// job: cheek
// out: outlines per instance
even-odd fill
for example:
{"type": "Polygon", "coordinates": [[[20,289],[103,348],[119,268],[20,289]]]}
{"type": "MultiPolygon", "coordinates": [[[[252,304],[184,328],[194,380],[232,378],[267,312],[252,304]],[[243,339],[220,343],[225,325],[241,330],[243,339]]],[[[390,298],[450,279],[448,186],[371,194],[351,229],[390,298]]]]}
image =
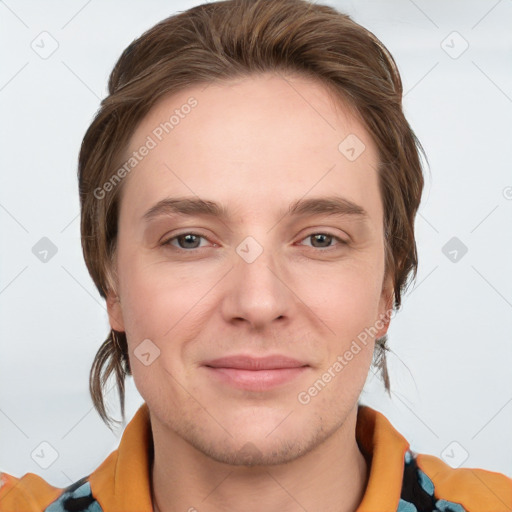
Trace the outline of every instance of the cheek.
{"type": "Polygon", "coordinates": [[[193,265],[183,266],[171,265],[164,260],[148,262],[143,255],[132,254],[119,264],[119,277],[122,282],[122,308],[125,327],[131,351],[144,339],[154,340],[161,348],[165,343],[166,351],[179,351],[181,343],[168,343],[174,340],[192,339],[203,323],[203,319],[212,295],[208,293],[218,279],[218,272],[213,268],[204,269],[200,273],[193,265]]]}
{"type": "Polygon", "coordinates": [[[297,294],[335,334],[331,332],[339,341],[346,341],[347,337],[357,336],[365,327],[369,327],[376,320],[381,291],[382,271],[377,264],[373,264],[367,261],[353,261],[334,266],[317,268],[314,275],[307,279],[299,278],[297,282],[297,294]]]}
{"type": "Polygon", "coordinates": [[[138,337],[151,338],[158,340],[184,317],[193,304],[193,299],[198,297],[198,293],[193,283],[188,283],[188,286],[181,286],[177,279],[165,274],[163,266],[160,273],[155,266],[142,268],[133,265],[130,270],[130,274],[123,290],[123,315],[127,332],[134,338],[138,337]]]}

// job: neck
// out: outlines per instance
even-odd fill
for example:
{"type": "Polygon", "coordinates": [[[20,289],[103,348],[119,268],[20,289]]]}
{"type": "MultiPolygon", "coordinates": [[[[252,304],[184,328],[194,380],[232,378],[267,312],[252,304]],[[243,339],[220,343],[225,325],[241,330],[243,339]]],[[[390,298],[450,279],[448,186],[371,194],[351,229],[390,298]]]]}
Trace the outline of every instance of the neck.
{"type": "Polygon", "coordinates": [[[294,512],[298,510],[321,510],[325,512],[355,512],[363,497],[368,478],[368,468],[366,460],[360,451],[355,437],[356,407],[344,424],[325,441],[314,449],[289,463],[281,465],[259,466],[233,466],[217,462],[191,446],[174,432],[152,420],[154,447],[154,459],[152,465],[153,504],[155,512],[199,511],[207,508],[209,512],[232,510],[280,512],[294,512]]]}

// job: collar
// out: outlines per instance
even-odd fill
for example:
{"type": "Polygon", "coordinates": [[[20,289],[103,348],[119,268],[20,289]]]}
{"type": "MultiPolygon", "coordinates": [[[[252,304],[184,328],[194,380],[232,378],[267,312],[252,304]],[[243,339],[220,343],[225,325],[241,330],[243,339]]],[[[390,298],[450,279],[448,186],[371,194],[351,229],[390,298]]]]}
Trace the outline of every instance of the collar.
{"type": "MultiPolygon", "coordinates": [[[[122,510],[126,512],[152,511],[151,488],[151,461],[153,457],[153,441],[148,406],[144,402],[126,427],[117,450],[111,453],[107,458],[88,478],[92,492],[104,511],[122,510]]],[[[404,471],[404,456],[410,445],[405,438],[395,429],[383,414],[367,406],[358,404],[356,430],[356,440],[368,464],[369,474],[367,486],[361,503],[356,512],[380,512],[384,510],[397,510],[399,502],[404,471]]]]}
{"type": "Polygon", "coordinates": [[[367,406],[359,405],[358,410],[356,428],[356,439],[360,449],[366,459],[369,470],[369,476],[367,486],[361,502],[356,512],[381,512],[385,510],[394,511],[398,509],[403,481],[405,461],[405,455],[409,448],[409,442],[397,431],[383,414],[367,406]]]}

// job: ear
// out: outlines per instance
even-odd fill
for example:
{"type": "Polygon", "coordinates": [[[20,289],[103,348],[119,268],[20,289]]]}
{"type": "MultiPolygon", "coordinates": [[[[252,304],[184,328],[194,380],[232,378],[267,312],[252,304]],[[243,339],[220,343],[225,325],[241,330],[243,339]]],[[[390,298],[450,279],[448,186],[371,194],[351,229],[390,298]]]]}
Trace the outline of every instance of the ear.
{"type": "Polygon", "coordinates": [[[109,322],[112,329],[119,332],[123,332],[125,331],[121,305],[119,298],[114,292],[110,291],[107,295],[107,310],[109,318],[109,322]]]}
{"type": "Polygon", "coordinates": [[[394,297],[393,282],[393,276],[389,273],[384,279],[378,310],[378,316],[376,320],[375,325],[378,330],[376,337],[376,339],[380,338],[386,334],[390,323],[390,316],[393,310],[393,301],[394,297]]]}
{"type": "Polygon", "coordinates": [[[119,296],[119,280],[117,272],[117,265],[116,252],[114,254],[111,261],[106,270],[106,289],[107,287],[106,296],[107,310],[109,318],[109,322],[112,329],[119,332],[124,332],[125,330],[121,304],[119,296]]]}

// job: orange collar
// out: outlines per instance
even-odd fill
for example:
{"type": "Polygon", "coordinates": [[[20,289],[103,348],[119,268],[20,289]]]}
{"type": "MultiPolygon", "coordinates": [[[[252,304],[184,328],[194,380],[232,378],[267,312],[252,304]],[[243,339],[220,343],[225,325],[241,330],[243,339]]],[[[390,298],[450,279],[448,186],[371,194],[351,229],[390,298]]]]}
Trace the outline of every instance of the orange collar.
{"type": "MultiPolygon", "coordinates": [[[[152,455],[153,445],[148,406],[144,402],[126,427],[117,450],[111,453],[107,458],[89,477],[92,493],[104,511],[119,510],[126,512],[152,511],[150,462],[152,455]]],[[[369,469],[369,478],[366,490],[357,512],[380,512],[384,510],[397,510],[400,497],[404,467],[404,456],[410,445],[403,436],[397,432],[383,414],[367,406],[359,405],[356,428],[356,439],[361,450],[367,461],[369,469]]]]}
{"type": "Polygon", "coordinates": [[[369,479],[363,498],[356,512],[381,512],[385,510],[395,511],[398,507],[402,486],[406,452],[409,448],[409,443],[391,424],[383,414],[367,406],[359,405],[356,426],[356,439],[361,450],[366,459],[369,469],[369,479]]]}

